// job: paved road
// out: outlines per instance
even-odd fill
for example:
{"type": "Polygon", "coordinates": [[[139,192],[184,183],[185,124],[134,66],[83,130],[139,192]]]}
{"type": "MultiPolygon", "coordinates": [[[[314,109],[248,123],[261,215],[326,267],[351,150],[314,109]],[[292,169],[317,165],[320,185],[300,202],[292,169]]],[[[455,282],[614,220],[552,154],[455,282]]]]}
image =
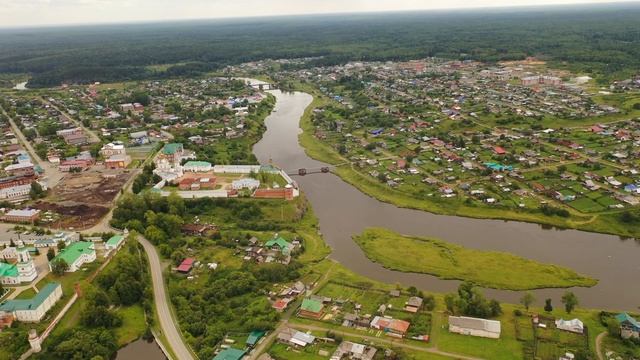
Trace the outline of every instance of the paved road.
{"type": "Polygon", "coordinates": [[[59,169],[47,161],[40,158],[35,150],[14,121],[14,119],[6,112],[4,108],[0,107],[0,111],[7,117],[14,133],[19,140],[30,155],[33,162],[41,167],[44,171],[47,181],[47,186],[51,188],[55,187],[64,176],[64,174],[58,170],[59,169]]]}
{"type": "Polygon", "coordinates": [[[58,106],[49,101],[43,97],[40,98],[44,103],[49,105],[52,107],[64,116],[70,121],[74,123],[77,127],[81,128],[91,139],[91,143],[97,143],[101,141],[98,135],[92,130],[85,127],[82,123],[66,112],[61,110],[58,106]]]}
{"type": "Polygon", "coordinates": [[[138,240],[144,248],[149,259],[153,286],[154,298],[157,310],[158,319],[162,330],[172,350],[179,360],[195,360],[182,338],[171,313],[168,296],[164,284],[162,268],[159,256],[154,246],[147,240],[141,236],[138,236],[138,240]]]}

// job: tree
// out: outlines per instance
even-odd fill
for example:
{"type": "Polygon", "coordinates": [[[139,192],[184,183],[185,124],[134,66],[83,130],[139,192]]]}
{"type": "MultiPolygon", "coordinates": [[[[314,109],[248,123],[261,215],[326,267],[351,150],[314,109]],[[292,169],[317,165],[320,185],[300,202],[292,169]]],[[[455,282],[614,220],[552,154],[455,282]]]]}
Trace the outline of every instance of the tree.
{"type": "Polygon", "coordinates": [[[562,303],[564,304],[566,312],[570,314],[575,308],[578,304],[578,299],[576,295],[572,292],[571,293],[570,291],[565,293],[562,297],[562,303]]]}
{"type": "Polygon", "coordinates": [[[63,259],[59,259],[51,263],[51,270],[54,275],[60,276],[64,274],[68,269],[69,271],[69,264],[63,259]]]}
{"type": "Polygon", "coordinates": [[[525,308],[528,311],[531,304],[532,304],[535,302],[535,298],[533,294],[530,292],[526,292],[520,300],[520,302],[525,308]]]}
{"type": "Polygon", "coordinates": [[[545,303],[544,310],[549,313],[553,311],[552,300],[548,298],[548,299],[545,300],[545,303]]]}
{"type": "Polygon", "coordinates": [[[55,257],[55,252],[54,248],[50,247],[49,247],[46,255],[48,260],[48,261],[52,261],[55,257]]]}
{"type": "Polygon", "coordinates": [[[41,184],[36,181],[35,181],[31,183],[30,196],[30,198],[34,200],[46,196],[46,191],[44,191],[41,185],[41,184]]]}
{"type": "Polygon", "coordinates": [[[57,247],[58,251],[61,251],[65,249],[66,247],[66,243],[62,240],[57,243],[57,247]]]}

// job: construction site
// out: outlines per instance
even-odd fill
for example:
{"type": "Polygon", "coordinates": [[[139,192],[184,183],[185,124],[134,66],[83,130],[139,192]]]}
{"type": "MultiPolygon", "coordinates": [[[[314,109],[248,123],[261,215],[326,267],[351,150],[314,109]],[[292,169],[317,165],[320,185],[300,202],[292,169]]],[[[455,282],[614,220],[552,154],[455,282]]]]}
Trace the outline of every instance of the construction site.
{"type": "Polygon", "coordinates": [[[45,211],[51,211],[60,215],[59,219],[51,224],[52,228],[67,229],[87,229],[98,223],[110,210],[117,196],[125,186],[132,174],[126,170],[113,170],[92,169],[79,173],[67,174],[58,185],[50,191],[50,195],[43,200],[36,203],[33,207],[45,211]]]}

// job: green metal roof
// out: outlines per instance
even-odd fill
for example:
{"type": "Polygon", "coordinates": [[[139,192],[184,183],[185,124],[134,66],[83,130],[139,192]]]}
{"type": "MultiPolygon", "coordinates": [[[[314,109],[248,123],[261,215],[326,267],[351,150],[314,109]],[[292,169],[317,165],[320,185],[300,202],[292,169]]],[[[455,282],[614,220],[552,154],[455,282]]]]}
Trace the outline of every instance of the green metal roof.
{"type": "Polygon", "coordinates": [[[302,310],[311,312],[315,313],[319,313],[321,310],[322,312],[323,304],[320,302],[312,299],[306,298],[305,298],[302,303],[301,308],[302,310]]]}
{"type": "Polygon", "coordinates": [[[170,144],[165,144],[165,146],[163,148],[163,153],[166,155],[171,155],[175,154],[178,150],[183,148],[183,145],[180,143],[168,143],[170,144]]]}
{"type": "Polygon", "coordinates": [[[282,251],[288,250],[290,248],[291,244],[281,237],[277,237],[279,238],[269,240],[268,242],[264,245],[268,247],[272,247],[276,244],[281,250],[282,251]]]}
{"type": "Polygon", "coordinates": [[[208,167],[212,165],[211,163],[204,161],[187,161],[184,166],[187,167],[208,167]]]}
{"type": "Polygon", "coordinates": [[[123,238],[123,235],[115,235],[108,239],[106,243],[108,245],[114,246],[118,245],[123,238]]]}
{"type": "Polygon", "coordinates": [[[233,348],[229,348],[223,350],[219,353],[212,359],[217,360],[239,360],[244,356],[246,352],[242,350],[240,350],[233,348]]]}
{"type": "Polygon", "coordinates": [[[14,265],[2,262],[0,262],[0,277],[17,277],[19,274],[17,267],[14,265]]]}
{"type": "Polygon", "coordinates": [[[256,345],[259,340],[265,335],[265,332],[264,331],[260,331],[254,330],[249,335],[246,341],[246,344],[252,346],[256,345]]]}
{"type": "Polygon", "coordinates": [[[63,259],[66,263],[70,265],[74,263],[78,258],[84,254],[90,254],[95,252],[95,250],[91,248],[94,244],[90,242],[75,242],[70,245],[61,251],[52,261],[56,261],[59,259],[63,259]]]}
{"type": "Polygon", "coordinates": [[[621,313],[616,316],[616,320],[620,323],[628,322],[629,323],[634,327],[640,329],[640,322],[639,322],[635,319],[626,313],[621,313]]]}
{"type": "Polygon", "coordinates": [[[0,311],[12,312],[22,310],[30,310],[38,308],[57,288],[62,286],[58,283],[51,282],[44,286],[33,298],[29,299],[24,299],[8,300],[0,304],[0,311]]]}

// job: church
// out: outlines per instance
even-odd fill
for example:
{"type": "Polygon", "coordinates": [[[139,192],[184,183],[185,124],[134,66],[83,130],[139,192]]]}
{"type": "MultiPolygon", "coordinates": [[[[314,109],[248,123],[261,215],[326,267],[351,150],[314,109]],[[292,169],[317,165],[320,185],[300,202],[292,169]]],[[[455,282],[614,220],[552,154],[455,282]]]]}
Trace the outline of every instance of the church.
{"type": "Polygon", "coordinates": [[[22,283],[27,283],[31,282],[37,278],[37,271],[28,249],[24,247],[18,248],[10,247],[2,250],[0,257],[4,260],[0,264],[0,282],[4,285],[18,285],[22,283]]]}

